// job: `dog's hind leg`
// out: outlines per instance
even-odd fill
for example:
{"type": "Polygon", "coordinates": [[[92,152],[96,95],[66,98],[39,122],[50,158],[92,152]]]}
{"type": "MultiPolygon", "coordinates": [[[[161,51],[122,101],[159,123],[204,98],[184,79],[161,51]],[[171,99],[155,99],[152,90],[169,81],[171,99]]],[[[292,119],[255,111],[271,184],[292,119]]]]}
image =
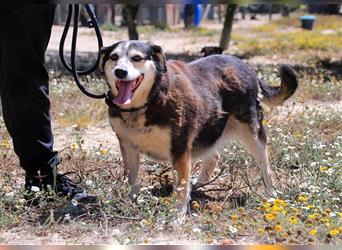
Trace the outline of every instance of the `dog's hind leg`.
{"type": "Polygon", "coordinates": [[[214,171],[217,165],[218,161],[220,157],[219,153],[216,151],[213,156],[204,160],[203,161],[203,168],[200,174],[199,174],[197,182],[195,186],[198,187],[208,182],[214,171]]]}
{"type": "Polygon", "coordinates": [[[185,214],[187,211],[188,204],[189,200],[190,188],[190,177],[192,164],[191,159],[191,155],[189,152],[185,152],[182,156],[177,159],[175,159],[173,163],[173,168],[175,172],[176,170],[177,177],[175,178],[174,179],[176,194],[177,205],[177,209],[180,214],[185,214]]]}
{"type": "Polygon", "coordinates": [[[273,184],[272,172],[269,165],[267,149],[267,145],[266,143],[267,139],[265,131],[261,123],[260,122],[260,127],[258,132],[254,132],[252,127],[248,124],[243,123],[239,122],[241,123],[235,128],[235,133],[234,137],[239,140],[247,147],[247,149],[252,155],[262,169],[262,178],[267,192],[272,195],[276,195],[276,193],[273,184]]]}
{"type": "Polygon", "coordinates": [[[125,175],[128,175],[128,182],[131,188],[130,195],[131,198],[134,198],[134,195],[138,193],[140,188],[140,186],[137,182],[138,173],[139,169],[139,165],[140,157],[139,152],[130,145],[124,140],[123,139],[119,139],[120,144],[120,148],[123,160],[125,172],[125,175]]]}

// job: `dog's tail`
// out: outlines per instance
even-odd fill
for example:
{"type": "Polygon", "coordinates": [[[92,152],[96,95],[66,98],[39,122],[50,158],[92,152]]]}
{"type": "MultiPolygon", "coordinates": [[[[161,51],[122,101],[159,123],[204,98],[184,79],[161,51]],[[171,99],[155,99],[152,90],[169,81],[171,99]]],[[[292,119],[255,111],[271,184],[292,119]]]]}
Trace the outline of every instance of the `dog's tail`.
{"type": "Polygon", "coordinates": [[[296,90],[298,86],[297,76],[296,73],[293,68],[287,65],[282,65],[279,70],[280,74],[281,81],[281,85],[277,87],[271,86],[267,84],[262,81],[260,81],[260,87],[263,95],[262,102],[268,106],[271,107],[275,106],[280,105],[291,96],[293,95],[296,90]]]}

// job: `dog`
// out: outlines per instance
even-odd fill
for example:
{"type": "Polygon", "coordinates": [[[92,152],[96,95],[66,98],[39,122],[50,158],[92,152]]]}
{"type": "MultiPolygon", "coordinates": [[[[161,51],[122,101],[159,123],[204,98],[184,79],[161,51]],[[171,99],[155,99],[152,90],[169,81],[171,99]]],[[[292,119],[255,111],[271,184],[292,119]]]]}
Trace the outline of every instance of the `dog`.
{"type": "Polygon", "coordinates": [[[202,48],[200,53],[204,54],[203,55],[203,57],[208,57],[206,56],[217,54],[221,54],[223,53],[223,49],[221,47],[211,46],[206,46],[202,48]]]}
{"type": "Polygon", "coordinates": [[[139,192],[139,185],[137,181],[140,155],[144,154],[157,160],[166,161],[171,161],[175,173],[174,180],[176,200],[176,207],[181,214],[186,213],[189,199],[192,162],[197,159],[203,159],[204,166],[198,178],[196,186],[208,182],[217,164],[219,156],[217,151],[222,144],[233,139],[237,140],[244,144],[262,169],[262,178],[266,189],[270,194],[274,193],[271,170],[269,164],[267,153],[267,139],[263,123],[263,112],[262,103],[271,106],[280,105],[294,93],[298,85],[296,73],[291,67],[284,65],[280,67],[281,86],[275,87],[268,85],[258,78],[254,70],[248,65],[236,57],[227,55],[213,55],[187,63],[180,61],[166,61],[162,48],[149,42],[135,41],[120,41],[108,47],[102,48],[99,64],[99,69],[110,89],[106,101],[109,107],[109,121],[119,141],[125,172],[128,176],[128,181],[132,188],[132,193],[139,192]]]}

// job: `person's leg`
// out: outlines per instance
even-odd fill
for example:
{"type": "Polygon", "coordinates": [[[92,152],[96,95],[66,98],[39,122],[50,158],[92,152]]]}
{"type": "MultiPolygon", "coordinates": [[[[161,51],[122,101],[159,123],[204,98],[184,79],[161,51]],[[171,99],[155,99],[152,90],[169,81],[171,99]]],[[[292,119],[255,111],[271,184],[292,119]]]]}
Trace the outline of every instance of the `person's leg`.
{"type": "MultiPolygon", "coordinates": [[[[84,192],[65,176],[56,173],[56,167],[59,163],[57,152],[53,150],[53,136],[51,130],[50,104],[48,87],[49,77],[44,65],[44,55],[49,41],[54,15],[54,5],[22,5],[18,8],[6,8],[2,13],[0,21],[0,90],[3,116],[7,128],[13,140],[14,149],[20,160],[20,165],[26,170],[26,189],[30,190],[33,185],[44,189],[47,185],[53,186],[58,193],[73,196],[84,192]]],[[[78,195],[80,199],[87,198],[91,196],[78,195]]]]}
{"type": "Polygon", "coordinates": [[[53,149],[53,138],[51,130],[50,108],[50,104],[48,96],[48,83],[49,79],[48,74],[43,64],[44,60],[44,55],[50,36],[52,24],[54,16],[54,5],[36,5],[17,8],[10,8],[4,14],[0,30],[1,34],[1,43],[0,47],[2,79],[1,78],[0,87],[3,115],[6,126],[13,140],[14,149],[20,160],[20,164],[25,170],[28,175],[36,175],[39,169],[41,175],[51,172],[51,167],[58,165],[57,153],[53,149]]]}

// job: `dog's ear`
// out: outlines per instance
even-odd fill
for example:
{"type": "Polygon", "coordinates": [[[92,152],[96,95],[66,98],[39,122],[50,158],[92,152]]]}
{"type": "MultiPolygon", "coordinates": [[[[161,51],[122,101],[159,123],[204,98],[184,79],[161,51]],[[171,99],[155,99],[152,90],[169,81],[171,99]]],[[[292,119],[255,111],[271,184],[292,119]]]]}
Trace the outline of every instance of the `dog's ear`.
{"type": "Polygon", "coordinates": [[[149,42],[152,52],[152,58],[157,64],[158,70],[160,70],[162,72],[167,72],[166,59],[165,55],[161,47],[157,45],[150,43],[149,42]]]}
{"type": "Polygon", "coordinates": [[[104,65],[107,60],[108,60],[108,56],[110,52],[110,47],[102,47],[101,49],[100,47],[100,52],[98,64],[98,70],[101,75],[104,74],[104,65]]]}
{"type": "Polygon", "coordinates": [[[222,54],[223,50],[221,47],[217,47],[216,50],[217,54],[222,54]]]}
{"type": "Polygon", "coordinates": [[[111,52],[116,48],[118,44],[122,42],[123,41],[120,41],[110,46],[106,47],[102,47],[100,48],[100,52],[98,64],[98,70],[101,75],[104,74],[104,66],[106,62],[109,58],[111,52]]]}

